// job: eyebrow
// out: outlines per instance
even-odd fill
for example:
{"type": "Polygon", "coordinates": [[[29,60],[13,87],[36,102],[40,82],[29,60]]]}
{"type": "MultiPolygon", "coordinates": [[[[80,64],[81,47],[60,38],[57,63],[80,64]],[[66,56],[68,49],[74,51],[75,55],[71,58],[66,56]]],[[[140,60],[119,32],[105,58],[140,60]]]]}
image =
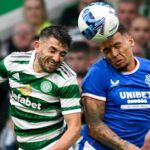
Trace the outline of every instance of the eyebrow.
{"type": "Polygon", "coordinates": [[[58,49],[56,47],[52,46],[48,47],[51,48],[56,51],[58,51],[58,49]]]}
{"type": "Polygon", "coordinates": [[[113,46],[120,45],[121,43],[120,42],[116,42],[113,46]]]}
{"type": "MultiPolygon", "coordinates": [[[[112,46],[110,47],[106,47],[102,49],[102,51],[111,50],[111,48],[112,46]]],[[[116,42],[116,43],[112,45],[114,46],[116,46],[122,44],[120,42],[116,42]]]]}
{"type": "MultiPolygon", "coordinates": [[[[59,51],[56,47],[52,46],[48,47],[51,48],[56,51],[59,51]]],[[[66,51],[62,51],[62,53],[67,54],[67,52],[66,51]]]]}

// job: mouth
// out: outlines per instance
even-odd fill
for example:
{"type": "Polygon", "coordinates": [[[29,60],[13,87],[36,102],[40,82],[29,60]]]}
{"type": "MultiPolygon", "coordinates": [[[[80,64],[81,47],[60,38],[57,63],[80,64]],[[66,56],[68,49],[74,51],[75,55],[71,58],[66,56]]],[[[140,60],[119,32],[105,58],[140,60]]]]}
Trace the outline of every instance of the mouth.
{"type": "Polygon", "coordinates": [[[115,64],[118,65],[122,64],[123,61],[120,59],[116,60],[115,59],[115,64]]]}
{"type": "Polygon", "coordinates": [[[47,61],[47,64],[48,68],[57,68],[58,67],[60,63],[56,63],[51,61],[47,61]]]}

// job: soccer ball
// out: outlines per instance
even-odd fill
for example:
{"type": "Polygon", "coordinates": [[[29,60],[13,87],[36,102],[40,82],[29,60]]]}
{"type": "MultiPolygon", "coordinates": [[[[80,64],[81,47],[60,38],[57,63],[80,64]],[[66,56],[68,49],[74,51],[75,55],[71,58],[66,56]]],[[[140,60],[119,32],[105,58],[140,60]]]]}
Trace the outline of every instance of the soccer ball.
{"type": "Polygon", "coordinates": [[[115,34],[117,30],[119,25],[119,21],[117,15],[116,17],[116,12],[115,10],[110,4],[102,2],[94,2],[96,3],[91,3],[80,12],[78,19],[78,26],[80,31],[86,39],[90,40],[99,41],[104,41],[106,40],[114,34],[115,34]]]}

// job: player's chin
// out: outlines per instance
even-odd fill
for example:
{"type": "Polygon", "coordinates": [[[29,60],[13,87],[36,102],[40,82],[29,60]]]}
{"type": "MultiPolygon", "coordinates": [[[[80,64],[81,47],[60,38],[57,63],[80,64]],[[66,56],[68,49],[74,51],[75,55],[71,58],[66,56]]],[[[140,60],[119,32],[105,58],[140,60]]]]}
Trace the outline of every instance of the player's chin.
{"type": "Polygon", "coordinates": [[[115,69],[119,70],[125,67],[127,65],[124,63],[112,63],[112,65],[115,69]]]}

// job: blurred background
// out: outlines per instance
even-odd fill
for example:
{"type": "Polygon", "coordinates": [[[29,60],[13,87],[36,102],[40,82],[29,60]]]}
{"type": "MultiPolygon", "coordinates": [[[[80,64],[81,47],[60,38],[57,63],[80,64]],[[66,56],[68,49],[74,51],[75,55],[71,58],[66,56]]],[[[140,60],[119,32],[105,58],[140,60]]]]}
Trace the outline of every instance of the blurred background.
{"type": "MultiPolygon", "coordinates": [[[[81,84],[82,80],[86,74],[91,65],[96,62],[99,58],[103,57],[100,51],[100,44],[88,41],[81,35],[77,26],[78,15],[83,8],[91,2],[98,2],[105,1],[111,3],[116,10],[118,16],[120,21],[128,30],[131,35],[135,41],[135,46],[133,50],[134,55],[148,59],[150,59],[150,0],[0,0],[0,59],[2,59],[6,56],[12,52],[17,51],[26,51],[33,50],[34,41],[37,40],[41,30],[46,27],[55,24],[60,24],[66,26],[73,40],[70,50],[66,58],[66,61],[70,66],[77,74],[77,77],[81,92],[81,84]]],[[[9,90],[8,81],[0,85],[0,150],[13,150],[17,149],[16,140],[13,129],[13,124],[9,116],[9,90]]],[[[145,139],[145,145],[143,146],[143,150],[150,150],[150,135],[148,134],[145,139]]],[[[84,116],[83,121],[84,123],[84,116]]]]}

